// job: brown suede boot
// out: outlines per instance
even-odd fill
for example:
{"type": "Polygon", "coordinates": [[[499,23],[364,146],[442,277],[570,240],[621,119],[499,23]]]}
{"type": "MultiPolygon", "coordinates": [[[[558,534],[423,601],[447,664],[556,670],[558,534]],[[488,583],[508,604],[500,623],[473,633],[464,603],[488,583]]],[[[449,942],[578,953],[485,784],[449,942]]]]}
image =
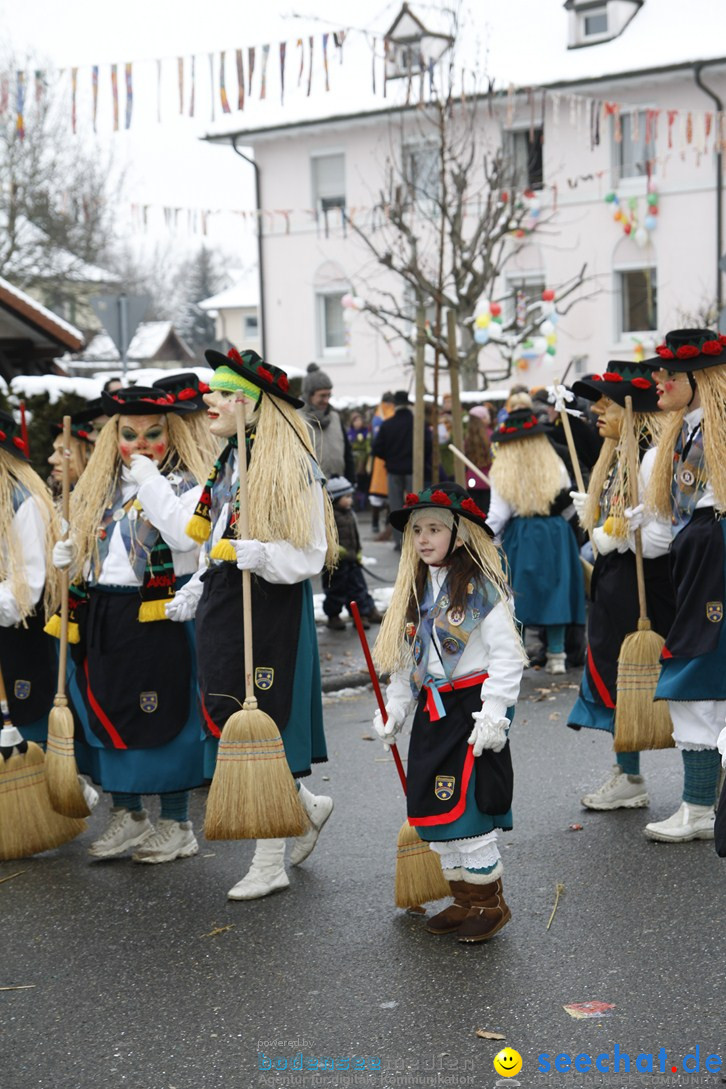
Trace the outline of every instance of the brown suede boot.
{"type": "Polygon", "coordinates": [[[462,881],[450,881],[450,887],[454,897],[454,903],[426,921],[426,930],[433,934],[446,934],[458,929],[461,924],[469,913],[472,886],[462,881]]]}
{"type": "Polygon", "coordinates": [[[488,941],[511,920],[511,912],[503,897],[501,879],[485,885],[467,883],[470,907],[468,914],[456,931],[459,942],[472,943],[488,941]]]}

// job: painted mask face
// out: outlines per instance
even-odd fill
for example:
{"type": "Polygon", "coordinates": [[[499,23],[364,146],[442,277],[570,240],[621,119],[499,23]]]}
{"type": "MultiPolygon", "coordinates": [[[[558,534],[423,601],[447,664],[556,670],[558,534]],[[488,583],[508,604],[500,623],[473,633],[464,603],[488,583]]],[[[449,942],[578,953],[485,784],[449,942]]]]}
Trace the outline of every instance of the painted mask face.
{"type": "Polygon", "coordinates": [[[446,558],[451,538],[451,530],[433,514],[417,518],[411,529],[414,540],[414,546],[417,554],[428,566],[440,566],[446,558]]]}
{"type": "Polygon", "coordinates": [[[164,416],[152,415],[146,416],[136,415],[128,416],[120,415],[118,421],[118,444],[119,454],[124,465],[130,466],[132,454],[139,454],[150,458],[160,465],[168,453],[169,443],[167,422],[164,416]]]}
{"type": "Polygon", "coordinates": [[[675,373],[664,368],[653,371],[653,375],[658,393],[658,407],[663,411],[676,411],[688,406],[695,407],[695,399],[686,373],[675,373]]]}
{"type": "Polygon", "coordinates": [[[212,390],[202,396],[207,408],[207,414],[210,432],[214,435],[221,438],[228,438],[235,435],[237,430],[236,419],[235,401],[239,399],[243,400],[245,404],[245,417],[248,425],[257,403],[238,391],[212,390]]]}
{"type": "Polygon", "coordinates": [[[592,412],[597,418],[596,423],[599,435],[604,439],[612,439],[616,440],[619,438],[624,412],[622,407],[603,395],[592,405],[592,412]]]}

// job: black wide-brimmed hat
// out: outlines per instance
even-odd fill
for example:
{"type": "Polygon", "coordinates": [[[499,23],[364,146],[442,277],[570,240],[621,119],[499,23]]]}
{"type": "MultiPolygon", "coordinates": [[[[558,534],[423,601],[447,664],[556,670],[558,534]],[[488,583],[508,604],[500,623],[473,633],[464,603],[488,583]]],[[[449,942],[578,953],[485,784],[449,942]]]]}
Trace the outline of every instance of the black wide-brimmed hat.
{"type": "Polygon", "coordinates": [[[4,449],[10,454],[24,461],[28,461],[28,449],[22,438],[20,425],[16,423],[13,417],[4,411],[0,411],[0,448],[4,449]]]}
{"type": "Polygon", "coordinates": [[[297,408],[303,407],[304,402],[289,394],[289,380],[287,374],[279,368],[266,362],[253,349],[240,352],[233,348],[225,355],[213,349],[205,350],[205,357],[210,366],[215,369],[224,366],[229,368],[266,393],[279,398],[297,408]]]}
{"type": "Polygon", "coordinates": [[[492,530],[486,525],[486,516],[462,486],[454,482],[444,482],[434,487],[425,489],[418,493],[409,493],[405,499],[405,506],[401,509],[390,512],[389,521],[396,530],[403,530],[412,514],[419,511],[428,509],[447,512],[463,517],[483,529],[492,537],[492,530]]]}
{"type": "Polygon", "coordinates": [[[602,374],[595,374],[576,381],[571,388],[575,395],[594,402],[605,396],[624,408],[627,396],[632,397],[632,404],[634,412],[647,413],[658,411],[658,396],[655,383],[652,377],[652,370],[643,363],[611,361],[607,365],[607,370],[602,374]]]}
{"type": "Polygon", "coordinates": [[[492,432],[491,439],[492,443],[502,444],[546,434],[545,428],[530,408],[522,408],[511,411],[499,427],[492,432]]]}
{"type": "Polygon", "coordinates": [[[187,413],[195,411],[194,405],[189,402],[180,401],[171,395],[163,393],[159,388],[134,386],[117,390],[112,393],[104,391],[101,396],[103,413],[109,416],[120,415],[148,415],[167,414],[172,412],[187,413]]]}
{"type": "Polygon", "coordinates": [[[664,343],[656,347],[656,356],[643,361],[643,365],[650,369],[664,369],[679,373],[688,373],[719,365],[726,364],[726,337],[708,329],[677,329],[666,334],[664,343]]]}
{"type": "MultiPolygon", "coordinates": [[[[102,414],[102,410],[99,397],[98,402],[98,410],[90,417],[88,407],[83,409],[78,413],[72,414],[70,418],[71,422],[71,437],[72,437],[91,446],[95,444],[95,438],[92,427],[88,426],[91,420],[102,414]]],[[[63,432],[63,422],[55,422],[51,424],[51,432],[55,438],[63,432]]]]}
{"type": "Polygon", "coordinates": [[[209,386],[198,378],[194,372],[183,372],[159,378],[152,383],[152,388],[161,390],[177,401],[192,404],[195,411],[202,411],[206,407],[203,401],[203,395],[209,392],[209,386]]]}

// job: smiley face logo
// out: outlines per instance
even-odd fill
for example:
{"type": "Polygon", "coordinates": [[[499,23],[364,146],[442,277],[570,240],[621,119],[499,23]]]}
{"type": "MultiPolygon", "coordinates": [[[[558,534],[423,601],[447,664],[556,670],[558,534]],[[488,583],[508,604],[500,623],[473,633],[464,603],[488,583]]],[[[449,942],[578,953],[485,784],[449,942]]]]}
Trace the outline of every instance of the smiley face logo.
{"type": "Polygon", "coordinates": [[[500,1051],[494,1058],[493,1063],[496,1072],[507,1078],[516,1076],[520,1071],[522,1067],[522,1059],[520,1054],[514,1049],[507,1047],[500,1051]]]}

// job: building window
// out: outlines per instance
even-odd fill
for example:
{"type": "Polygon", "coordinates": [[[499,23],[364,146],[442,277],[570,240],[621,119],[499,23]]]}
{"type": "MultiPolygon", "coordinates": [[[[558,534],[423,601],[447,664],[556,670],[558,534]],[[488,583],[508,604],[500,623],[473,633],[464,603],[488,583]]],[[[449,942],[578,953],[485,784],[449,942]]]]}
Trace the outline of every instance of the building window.
{"type": "Polygon", "coordinates": [[[653,127],[648,125],[646,111],[638,111],[633,113],[623,113],[620,118],[621,126],[621,140],[613,143],[614,185],[624,178],[645,177],[648,172],[648,164],[655,160],[655,145],[653,127]]]}
{"type": "Polygon", "coordinates": [[[332,352],[338,354],[346,348],[346,329],[343,316],[342,300],[346,292],[342,291],[320,292],[317,297],[318,301],[319,337],[321,353],[332,352]]]}
{"type": "Polygon", "coordinates": [[[604,6],[603,8],[584,12],[581,17],[582,21],[582,34],[584,39],[593,37],[603,35],[608,33],[608,15],[607,10],[604,6]]]}
{"type": "Polygon", "coordinates": [[[522,329],[534,317],[539,317],[539,310],[535,308],[535,304],[540,303],[545,286],[544,276],[538,274],[510,278],[507,283],[507,296],[504,301],[503,308],[504,325],[514,324],[517,329],[522,329]]]}
{"type": "Polygon", "coordinates": [[[245,338],[250,339],[258,338],[258,315],[246,315],[244,318],[244,332],[245,338]]]}
{"type": "Polygon", "coordinates": [[[543,188],[543,129],[540,127],[533,130],[509,130],[504,135],[504,151],[507,162],[508,170],[505,174],[507,183],[518,189],[537,190],[543,188]]]}
{"type": "Polygon", "coordinates": [[[317,211],[325,213],[333,209],[344,209],[346,205],[345,194],[345,157],[343,153],[314,155],[311,159],[313,204],[317,211]]]}
{"type": "Polygon", "coordinates": [[[626,334],[657,330],[657,284],[656,269],[652,267],[641,268],[622,270],[616,273],[616,281],[619,300],[619,340],[626,334]]]}
{"type": "Polygon", "coordinates": [[[441,169],[439,148],[430,146],[418,145],[404,148],[404,175],[408,184],[413,202],[419,209],[429,212],[433,211],[440,203],[441,185],[440,171],[441,169]]]}

